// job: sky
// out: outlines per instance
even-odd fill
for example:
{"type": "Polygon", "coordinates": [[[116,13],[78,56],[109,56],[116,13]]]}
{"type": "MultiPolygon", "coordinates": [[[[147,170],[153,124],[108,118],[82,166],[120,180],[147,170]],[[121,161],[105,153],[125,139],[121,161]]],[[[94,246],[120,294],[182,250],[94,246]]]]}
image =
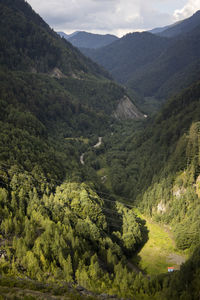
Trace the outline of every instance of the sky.
{"type": "Polygon", "coordinates": [[[156,27],[160,27],[168,25],[191,16],[195,12],[200,9],[200,0],[50,0],[46,1],[38,0],[26,0],[38,14],[56,31],[62,31],[68,34],[77,31],[86,31],[94,33],[105,34],[109,33],[114,34],[120,37],[129,32],[148,30],[156,27]]]}

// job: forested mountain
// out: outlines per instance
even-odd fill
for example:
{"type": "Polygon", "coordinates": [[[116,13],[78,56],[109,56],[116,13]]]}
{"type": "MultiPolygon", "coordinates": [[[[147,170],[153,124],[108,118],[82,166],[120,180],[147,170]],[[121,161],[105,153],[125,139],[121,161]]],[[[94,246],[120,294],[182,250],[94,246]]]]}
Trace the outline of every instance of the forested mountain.
{"type": "Polygon", "coordinates": [[[128,34],[120,39],[105,47],[98,49],[94,50],[86,49],[81,49],[82,52],[90,57],[101,65],[110,72],[115,79],[121,83],[126,83],[137,70],[139,68],[155,60],[167,47],[169,43],[168,39],[157,36],[147,32],[139,33],[137,32],[128,34]]]}
{"type": "MultiPolygon", "coordinates": [[[[170,225],[175,236],[176,244],[179,249],[186,250],[192,252],[197,247],[195,254],[186,265],[182,267],[180,273],[176,274],[167,284],[165,280],[166,286],[160,289],[162,292],[158,298],[152,296],[152,299],[192,299],[198,299],[199,291],[199,257],[200,234],[199,230],[200,222],[199,216],[200,206],[199,202],[200,162],[199,158],[200,148],[200,125],[199,121],[200,107],[200,82],[197,82],[180,94],[168,101],[160,113],[158,113],[155,119],[149,119],[144,126],[144,128],[129,135],[122,140],[120,136],[116,132],[108,143],[104,161],[100,162],[103,168],[107,170],[108,180],[113,192],[127,199],[135,199],[135,205],[140,208],[143,213],[150,216],[153,220],[170,225]],[[108,150],[108,144],[112,146],[108,150]]],[[[121,134],[125,134],[122,127],[121,134]]]]}
{"type": "MultiPolygon", "coordinates": [[[[121,101],[128,98],[125,89],[103,76],[107,73],[84,56],[69,43],[57,35],[31,8],[24,0],[6,1],[0,1],[1,22],[0,31],[1,46],[0,53],[0,76],[1,80],[0,93],[0,227],[0,275],[28,278],[51,284],[65,282],[83,286],[98,293],[105,291],[111,294],[123,295],[125,290],[120,288],[120,277],[127,278],[124,284],[127,288],[129,283],[137,278],[137,274],[126,268],[129,255],[138,248],[144,239],[144,226],[132,210],[110,198],[110,202],[105,202],[98,190],[104,189],[93,168],[80,166],[80,154],[88,147],[86,137],[91,136],[91,143],[98,135],[102,135],[112,124],[115,120],[112,116],[121,101]]],[[[134,293],[132,288],[128,294],[134,293]]],[[[138,111],[138,117],[142,116],[138,111]]]]}
{"type": "Polygon", "coordinates": [[[99,34],[95,34],[83,31],[78,31],[66,37],[64,36],[66,39],[76,47],[80,48],[84,48],[95,49],[103,47],[110,44],[119,38],[116,37],[116,36],[108,34],[103,35],[99,34]]]}
{"type": "Polygon", "coordinates": [[[134,89],[145,96],[153,96],[158,98],[165,99],[170,96],[179,92],[183,88],[190,85],[194,81],[199,79],[200,42],[200,25],[187,34],[179,36],[175,39],[172,39],[169,45],[156,59],[135,72],[132,76],[127,83],[128,86],[134,89]]]}
{"type": "MultiPolygon", "coordinates": [[[[123,103],[128,103],[128,108],[133,108],[126,89],[110,80],[107,73],[50,29],[48,25],[22,0],[0,0],[0,38],[2,42],[0,48],[0,241],[0,296],[7,298],[34,299],[55,297],[59,299],[87,299],[87,290],[93,291],[90,298],[97,299],[102,292],[101,298],[110,299],[107,294],[130,299],[164,299],[199,299],[199,248],[197,248],[186,264],[182,266],[180,271],[173,274],[163,274],[150,278],[133,265],[132,258],[148,239],[148,232],[144,221],[136,215],[134,205],[157,221],[164,222],[173,228],[178,248],[192,251],[200,241],[199,232],[199,110],[200,85],[197,81],[188,89],[169,101],[161,112],[153,119],[148,118],[145,122],[137,109],[135,113],[139,122],[127,121],[122,122],[114,118],[123,103]],[[98,148],[92,147],[99,136],[103,136],[103,142],[98,148]],[[73,292],[74,287],[86,294],[82,296],[73,292]],[[85,164],[81,164],[80,155],[85,153],[85,164]],[[108,171],[107,177],[101,177],[102,169],[108,171]],[[45,292],[42,296],[37,290],[45,292]],[[30,289],[35,291],[30,295],[30,289]]],[[[152,37],[150,33],[137,36],[138,45],[144,36],[151,41],[152,37]]],[[[168,39],[156,37],[153,47],[162,40],[168,44],[168,39]]]]}
{"type": "Polygon", "coordinates": [[[64,39],[62,39],[42,20],[40,16],[33,12],[32,8],[28,4],[24,5],[24,1],[20,0],[9,1],[0,1],[1,9],[1,22],[0,32],[1,38],[1,51],[0,62],[1,66],[9,69],[10,70],[19,70],[28,71],[34,73],[51,73],[56,67],[66,76],[84,76],[89,73],[106,76],[106,73],[85,57],[69,43],[64,39]]]}
{"type": "Polygon", "coordinates": [[[171,38],[158,35],[154,35],[148,32],[137,33],[129,34],[109,45],[96,50],[84,49],[80,49],[84,54],[88,56],[108,70],[117,81],[124,84],[129,88],[133,90],[141,96],[147,97],[147,101],[152,101],[152,99],[165,100],[170,96],[179,92],[183,88],[190,85],[194,81],[199,79],[199,55],[200,51],[199,36],[200,28],[199,11],[190,18],[166,30],[172,30],[172,28],[181,28],[176,36],[171,38]]]}

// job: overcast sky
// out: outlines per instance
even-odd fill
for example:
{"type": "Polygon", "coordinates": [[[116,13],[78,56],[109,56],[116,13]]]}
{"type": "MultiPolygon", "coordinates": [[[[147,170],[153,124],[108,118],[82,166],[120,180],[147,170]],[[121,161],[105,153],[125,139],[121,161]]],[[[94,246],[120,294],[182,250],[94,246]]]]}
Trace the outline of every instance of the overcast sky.
{"type": "Polygon", "coordinates": [[[168,25],[190,16],[195,12],[200,9],[200,0],[50,0],[46,1],[38,0],[27,0],[34,10],[41,15],[46,22],[56,31],[63,31],[66,33],[70,33],[81,30],[102,34],[109,33],[121,36],[129,32],[151,29],[156,27],[168,25]]]}

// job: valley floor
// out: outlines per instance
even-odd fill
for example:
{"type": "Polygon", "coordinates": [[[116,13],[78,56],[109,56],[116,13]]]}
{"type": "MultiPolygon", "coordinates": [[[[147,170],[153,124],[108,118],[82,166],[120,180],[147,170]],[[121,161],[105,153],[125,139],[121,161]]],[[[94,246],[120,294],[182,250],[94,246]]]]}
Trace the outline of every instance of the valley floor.
{"type": "Polygon", "coordinates": [[[133,262],[137,264],[139,268],[149,275],[157,275],[163,273],[168,273],[168,267],[173,267],[177,270],[179,270],[182,263],[184,263],[187,257],[183,251],[178,251],[175,246],[172,233],[168,227],[159,224],[154,222],[148,218],[143,216],[139,216],[146,221],[146,226],[148,230],[148,240],[138,254],[133,258],[133,262]]]}

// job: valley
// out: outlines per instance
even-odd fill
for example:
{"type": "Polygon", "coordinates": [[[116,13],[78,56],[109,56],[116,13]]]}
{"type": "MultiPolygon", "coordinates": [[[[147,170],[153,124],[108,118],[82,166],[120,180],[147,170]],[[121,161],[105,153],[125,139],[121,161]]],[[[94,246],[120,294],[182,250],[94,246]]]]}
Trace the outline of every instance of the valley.
{"type": "MultiPolygon", "coordinates": [[[[0,49],[0,252],[0,299],[120,299],[143,300],[198,300],[200,295],[200,231],[200,146],[199,13],[194,14],[190,19],[156,34],[149,32],[131,33],[121,38],[108,35],[109,45],[95,49],[80,49],[102,66],[85,56],[69,42],[60,36],[23,0],[0,0],[0,37],[2,42],[0,49]],[[175,271],[169,274],[166,267],[174,267],[175,271]]],[[[93,46],[93,39],[104,40],[105,37],[86,34],[93,46]]]]}
{"type": "MultiPolygon", "coordinates": [[[[144,222],[147,233],[147,240],[145,243],[137,253],[137,255],[133,257],[132,262],[132,267],[138,268],[142,272],[148,276],[153,276],[161,274],[167,273],[168,266],[173,266],[176,270],[180,270],[180,266],[185,262],[188,257],[188,253],[179,249],[177,249],[174,235],[170,226],[165,224],[153,221],[149,216],[142,215],[138,209],[134,208],[135,214],[144,222]]],[[[100,155],[97,151],[97,159],[99,159],[102,168],[97,171],[97,175],[101,181],[110,192],[112,190],[111,183],[109,180],[109,169],[105,165],[105,155],[102,155],[100,150],[100,155]]],[[[119,201],[122,201],[122,203],[127,203],[127,207],[132,207],[128,203],[131,203],[130,200],[122,197],[120,199],[118,196],[119,201]]],[[[109,192],[102,194],[101,198],[112,202],[110,198],[109,192]]],[[[98,137],[99,141],[92,148],[97,148],[102,145],[102,140],[108,137],[102,138],[98,137]]],[[[83,154],[87,157],[87,152],[83,154]]],[[[114,195],[115,199],[118,195],[114,195]]],[[[112,222],[116,222],[114,218],[112,222]]]]}

